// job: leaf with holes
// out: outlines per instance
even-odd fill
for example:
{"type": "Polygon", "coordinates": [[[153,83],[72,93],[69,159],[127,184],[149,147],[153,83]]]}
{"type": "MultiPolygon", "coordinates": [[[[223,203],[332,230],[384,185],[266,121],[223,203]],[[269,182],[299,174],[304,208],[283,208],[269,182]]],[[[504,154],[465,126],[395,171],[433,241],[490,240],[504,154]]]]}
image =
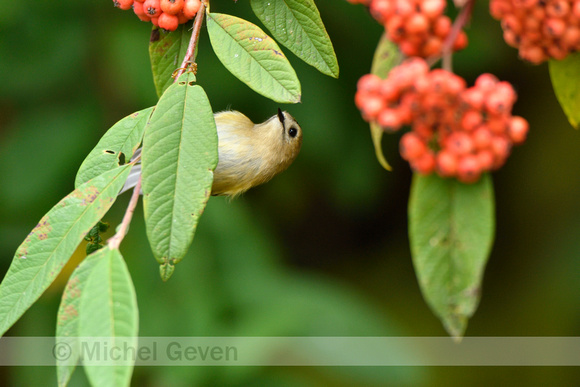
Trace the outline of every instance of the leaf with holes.
{"type": "Polygon", "coordinates": [[[108,130],[99,142],[82,163],[77,174],[74,187],[78,187],[87,181],[105,172],[116,168],[121,165],[128,163],[141,142],[146,125],[154,107],[150,107],[130,115],[119,121],[108,130]]]}
{"type": "Polygon", "coordinates": [[[339,72],[339,67],[332,43],[321,19],[320,14],[313,0],[251,0],[251,7],[256,15],[278,41],[305,62],[327,75],[338,78],[339,72]]]}
{"type": "Polygon", "coordinates": [[[126,165],[106,172],[80,186],[54,206],[38,223],[17,250],[7,273],[0,286],[0,335],[4,334],[40,296],[55,279],[90,229],[102,218],[114,202],[130,171],[130,166],[126,165]]]}
{"type": "Polygon", "coordinates": [[[230,15],[211,13],[207,15],[207,25],[212,47],[223,65],[235,76],[255,91],[277,102],[286,103],[296,103],[301,101],[301,86],[294,70],[276,42],[257,26],[245,20],[230,15]]]}
{"type": "Polygon", "coordinates": [[[477,308],[484,269],[492,246],[494,234],[494,197],[491,177],[486,173],[476,184],[463,184],[454,179],[443,179],[433,174],[428,176],[414,174],[409,204],[409,235],[414,267],[424,297],[434,312],[442,321],[447,331],[454,337],[461,337],[466,329],[467,322],[477,308]]]}
{"type": "Polygon", "coordinates": [[[147,234],[155,257],[161,265],[161,275],[164,281],[171,276],[175,264],[183,258],[192,241],[197,223],[209,198],[213,181],[213,173],[218,161],[218,142],[215,122],[209,101],[203,89],[191,81],[195,78],[191,75],[180,77],[180,81],[169,87],[162,96],[151,118],[149,127],[144,136],[142,159],[142,186],[144,197],[144,210],[147,234]]]}

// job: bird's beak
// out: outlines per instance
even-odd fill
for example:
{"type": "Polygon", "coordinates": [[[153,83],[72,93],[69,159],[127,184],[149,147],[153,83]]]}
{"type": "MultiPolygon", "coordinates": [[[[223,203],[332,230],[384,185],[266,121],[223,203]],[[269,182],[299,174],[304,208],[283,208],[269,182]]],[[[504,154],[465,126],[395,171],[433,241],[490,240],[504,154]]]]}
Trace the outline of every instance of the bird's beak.
{"type": "Polygon", "coordinates": [[[279,120],[282,124],[284,126],[285,117],[283,113],[279,107],[278,109],[278,116],[279,120]]]}

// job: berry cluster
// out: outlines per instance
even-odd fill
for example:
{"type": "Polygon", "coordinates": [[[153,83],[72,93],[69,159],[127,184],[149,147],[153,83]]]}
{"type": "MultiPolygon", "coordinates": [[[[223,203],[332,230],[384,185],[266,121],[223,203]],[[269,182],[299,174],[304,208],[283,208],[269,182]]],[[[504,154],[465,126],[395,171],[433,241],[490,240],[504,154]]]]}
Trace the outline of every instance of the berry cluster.
{"type": "Polygon", "coordinates": [[[198,11],[201,5],[201,0],[113,0],[114,6],[124,10],[129,10],[131,7],[140,20],[148,22],[151,21],[154,25],[169,31],[174,31],[178,26],[194,18],[198,11]]]}
{"type": "Polygon", "coordinates": [[[517,96],[510,83],[498,81],[492,74],[484,74],[478,77],[473,87],[467,88],[465,82],[461,77],[441,69],[430,70],[426,62],[419,58],[411,58],[391,70],[387,79],[383,80],[372,74],[365,75],[359,81],[355,101],[365,120],[379,124],[386,131],[397,131],[404,125],[411,125],[412,130],[401,137],[400,144],[400,155],[408,161],[414,170],[423,174],[429,174],[435,171],[442,177],[456,177],[460,182],[469,183],[477,181],[481,173],[501,167],[509,156],[512,145],[524,142],[529,126],[525,119],[511,115],[511,110],[517,96]]]}
{"type": "MultiPolygon", "coordinates": [[[[347,0],[352,3],[361,3],[368,6],[371,13],[376,20],[384,26],[391,41],[397,44],[402,52],[408,56],[432,57],[440,55],[445,41],[451,33],[452,25],[451,19],[443,14],[447,5],[446,0],[347,0]]],[[[467,46],[467,36],[463,30],[458,33],[452,45],[452,50],[461,50],[467,46]]]]}
{"type": "Polygon", "coordinates": [[[500,21],[504,32],[503,36],[506,42],[513,47],[518,48],[520,57],[532,63],[538,64],[550,58],[564,59],[569,53],[580,50],[580,0],[490,0],[490,12],[492,16],[500,21]]]}

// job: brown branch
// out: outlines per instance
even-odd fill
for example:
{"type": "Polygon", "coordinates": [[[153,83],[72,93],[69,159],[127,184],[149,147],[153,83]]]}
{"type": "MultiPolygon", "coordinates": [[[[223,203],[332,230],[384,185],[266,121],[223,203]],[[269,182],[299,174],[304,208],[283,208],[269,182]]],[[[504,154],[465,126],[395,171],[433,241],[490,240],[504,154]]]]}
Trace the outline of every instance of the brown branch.
{"type": "MultiPolygon", "coordinates": [[[[176,71],[173,76],[174,78],[174,82],[183,74],[194,64],[195,60],[200,33],[201,28],[205,14],[205,6],[204,2],[202,2],[194,21],[192,33],[187,50],[181,65],[176,71]]],[[[196,68],[194,67],[194,72],[196,72],[196,68]]]]}
{"type": "MultiPolygon", "coordinates": [[[[461,31],[469,21],[474,8],[475,0],[467,0],[454,22],[450,32],[443,44],[441,50],[442,68],[449,71],[452,71],[452,57],[453,51],[452,47],[454,43],[461,31]]],[[[440,58],[434,58],[434,60],[428,62],[431,66],[433,64],[440,58]]]]}
{"type": "Polygon", "coordinates": [[[126,234],[139,198],[140,193],[141,189],[142,175],[140,175],[136,185],[134,188],[130,201],[120,226],[117,233],[107,241],[108,247],[111,249],[118,249],[122,241],[126,234]]]}

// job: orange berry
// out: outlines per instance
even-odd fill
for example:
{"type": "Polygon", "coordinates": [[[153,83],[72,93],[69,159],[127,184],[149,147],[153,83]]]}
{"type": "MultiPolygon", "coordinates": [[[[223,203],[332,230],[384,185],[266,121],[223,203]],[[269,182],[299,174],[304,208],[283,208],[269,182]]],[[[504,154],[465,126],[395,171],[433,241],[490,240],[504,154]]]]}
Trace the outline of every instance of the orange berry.
{"type": "Polygon", "coordinates": [[[143,4],[143,8],[145,11],[146,15],[152,18],[157,18],[160,16],[161,12],[159,0],[146,0],[143,4]]]}
{"type": "Polygon", "coordinates": [[[471,137],[467,133],[461,132],[452,132],[447,138],[444,145],[447,150],[458,156],[464,155],[472,152],[474,148],[474,143],[471,137]]]}
{"type": "Polygon", "coordinates": [[[445,9],[447,5],[445,0],[425,0],[418,2],[422,13],[426,16],[431,19],[436,19],[442,14],[445,9]]]}
{"type": "Polygon", "coordinates": [[[168,14],[164,12],[162,12],[159,17],[158,21],[159,27],[164,29],[168,31],[173,31],[178,28],[179,23],[178,18],[177,16],[168,14]]]}
{"type": "Polygon", "coordinates": [[[480,179],[479,178],[481,174],[482,169],[480,165],[476,156],[471,155],[467,155],[460,158],[458,163],[457,170],[457,179],[464,183],[473,183],[480,179]]]}
{"type": "Polygon", "coordinates": [[[201,1],[199,0],[185,0],[183,10],[183,14],[190,19],[194,18],[198,11],[201,6],[201,1]]]}
{"type": "Polygon", "coordinates": [[[143,7],[143,3],[137,2],[135,1],[133,4],[133,9],[134,13],[138,16],[140,20],[145,21],[150,21],[150,17],[147,16],[143,7]]]}
{"type": "Polygon", "coordinates": [[[475,148],[481,150],[490,147],[493,136],[490,130],[484,126],[482,126],[475,130],[472,135],[472,138],[475,148]]]}
{"type": "Polygon", "coordinates": [[[480,111],[476,110],[469,110],[463,114],[461,119],[460,124],[463,129],[467,131],[473,131],[482,124],[483,118],[480,111]]]}
{"type": "Polygon", "coordinates": [[[477,160],[480,167],[482,171],[488,171],[492,169],[494,161],[494,155],[492,151],[487,149],[488,150],[483,150],[478,152],[476,155],[477,160]]]}
{"type": "Polygon", "coordinates": [[[187,22],[191,19],[184,15],[183,12],[179,12],[176,16],[178,17],[178,20],[179,24],[183,24],[187,22]]]}
{"type": "Polygon", "coordinates": [[[357,85],[357,90],[367,93],[378,93],[380,88],[382,84],[382,79],[374,74],[365,74],[358,80],[357,85]]]}
{"type": "Polygon", "coordinates": [[[462,50],[467,46],[468,40],[466,33],[464,31],[460,31],[454,43],[453,44],[453,50],[457,51],[462,50]]]}
{"type": "Polygon", "coordinates": [[[493,75],[488,73],[483,73],[485,74],[481,74],[476,80],[475,83],[475,87],[480,88],[483,92],[487,92],[492,89],[499,82],[497,78],[493,75]]]}
{"type": "Polygon", "coordinates": [[[413,13],[408,19],[405,25],[405,28],[408,34],[424,34],[428,33],[430,26],[429,21],[426,16],[420,13],[413,13]]]}
{"type": "Polygon", "coordinates": [[[401,121],[399,116],[396,110],[387,108],[382,110],[378,115],[377,119],[377,123],[383,128],[387,131],[393,132],[401,128],[401,121]]]}
{"type": "Polygon", "coordinates": [[[451,152],[444,150],[437,153],[436,160],[436,168],[440,176],[444,177],[448,177],[455,176],[457,172],[457,168],[458,160],[456,156],[451,152]]]}
{"type": "Polygon", "coordinates": [[[184,0],[160,0],[160,7],[163,12],[168,14],[169,15],[176,15],[183,10],[184,0]]]}
{"type": "Polygon", "coordinates": [[[430,151],[425,151],[421,156],[416,159],[411,161],[411,167],[418,173],[426,175],[431,173],[435,170],[436,162],[434,154],[430,151]]]}
{"type": "Polygon", "coordinates": [[[114,6],[119,8],[123,10],[127,10],[131,9],[132,3],[133,5],[133,0],[113,0],[114,6]]]}
{"type": "Polygon", "coordinates": [[[508,129],[508,134],[511,140],[516,144],[520,144],[524,142],[526,138],[529,129],[529,125],[527,121],[523,118],[518,116],[515,116],[511,118],[508,129]]]}
{"type": "Polygon", "coordinates": [[[428,150],[426,145],[424,141],[416,134],[412,132],[408,132],[402,136],[399,144],[399,148],[402,158],[408,161],[416,160],[421,156],[428,150]]]}

